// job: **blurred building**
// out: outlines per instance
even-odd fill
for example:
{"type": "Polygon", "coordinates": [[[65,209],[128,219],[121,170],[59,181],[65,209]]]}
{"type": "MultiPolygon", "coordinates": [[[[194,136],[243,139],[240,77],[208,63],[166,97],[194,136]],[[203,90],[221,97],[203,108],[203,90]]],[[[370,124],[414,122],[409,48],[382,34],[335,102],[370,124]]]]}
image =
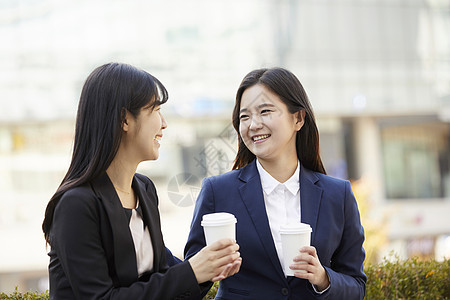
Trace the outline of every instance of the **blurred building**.
{"type": "Polygon", "coordinates": [[[450,39],[450,3],[446,1],[286,1],[278,7],[278,36],[281,40],[277,43],[280,62],[298,74],[308,92],[319,119],[323,156],[330,175],[366,180],[371,187],[371,200],[377,209],[372,214],[388,214],[388,237],[390,244],[385,250],[393,249],[402,257],[417,255],[424,257],[448,258],[450,198],[450,39]]]}
{"type": "Polygon", "coordinates": [[[403,257],[414,255],[439,258],[449,256],[450,212],[450,37],[450,2],[442,0],[330,0],[162,1],[100,1],[5,0],[0,3],[0,64],[0,219],[0,291],[12,291],[17,284],[22,289],[45,290],[47,259],[44,240],[40,228],[46,204],[62,179],[70,160],[76,106],[83,81],[94,67],[109,61],[128,62],[149,71],[163,82],[169,90],[171,100],[162,108],[169,125],[164,135],[160,160],[140,165],[140,171],[150,176],[158,187],[166,243],[180,257],[188,233],[193,204],[202,178],[229,170],[235,153],[236,139],[231,123],[231,112],[237,87],[245,74],[258,67],[285,66],[297,75],[307,91],[315,111],[321,136],[322,156],[328,173],[333,176],[364,181],[372,188],[370,200],[374,205],[372,218],[387,218],[389,244],[384,250],[393,249],[403,257]]]}

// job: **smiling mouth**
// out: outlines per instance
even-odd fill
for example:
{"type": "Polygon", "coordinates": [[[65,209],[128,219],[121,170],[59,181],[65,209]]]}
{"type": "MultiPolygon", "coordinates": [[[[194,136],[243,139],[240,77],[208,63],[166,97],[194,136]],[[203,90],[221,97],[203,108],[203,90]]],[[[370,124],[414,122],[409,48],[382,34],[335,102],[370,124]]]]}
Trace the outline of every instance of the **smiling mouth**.
{"type": "Polygon", "coordinates": [[[268,138],[272,135],[268,134],[264,134],[266,135],[260,135],[252,137],[252,141],[255,142],[257,142],[268,138]]]}
{"type": "Polygon", "coordinates": [[[153,140],[157,142],[159,144],[161,140],[161,136],[155,136],[153,140]]]}

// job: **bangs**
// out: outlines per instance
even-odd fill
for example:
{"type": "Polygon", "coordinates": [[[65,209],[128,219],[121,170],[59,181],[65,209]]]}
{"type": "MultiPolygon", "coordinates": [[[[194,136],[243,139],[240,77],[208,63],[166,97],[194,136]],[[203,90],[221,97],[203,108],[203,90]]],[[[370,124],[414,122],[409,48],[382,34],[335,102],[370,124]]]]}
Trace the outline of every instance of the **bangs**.
{"type": "Polygon", "coordinates": [[[140,108],[152,109],[165,103],[168,101],[168,93],[166,89],[162,83],[158,79],[154,77],[150,74],[144,71],[141,72],[145,75],[140,81],[139,86],[135,92],[134,100],[130,101],[129,104],[131,107],[127,109],[134,111],[137,113],[140,108]]]}
{"type": "Polygon", "coordinates": [[[149,74],[150,75],[148,87],[149,87],[148,95],[150,96],[150,100],[146,106],[148,108],[154,109],[154,108],[163,104],[167,102],[168,100],[168,94],[167,90],[163,84],[156,78],[149,74]]]}
{"type": "Polygon", "coordinates": [[[153,106],[158,106],[163,104],[167,102],[168,100],[168,93],[165,87],[164,86],[157,78],[153,77],[154,83],[154,92],[153,92],[155,99],[153,106]]]}

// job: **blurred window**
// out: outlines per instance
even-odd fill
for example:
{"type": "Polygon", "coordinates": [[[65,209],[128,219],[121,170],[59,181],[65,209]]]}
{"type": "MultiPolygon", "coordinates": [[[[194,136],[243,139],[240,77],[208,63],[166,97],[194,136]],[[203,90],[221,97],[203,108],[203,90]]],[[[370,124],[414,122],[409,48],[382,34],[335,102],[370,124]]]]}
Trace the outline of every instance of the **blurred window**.
{"type": "Polygon", "coordinates": [[[450,197],[450,125],[443,123],[434,123],[432,124],[416,124],[382,128],[381,133],[386,192],[387,199],[411,199],[418,198],[425,199],[450,197]]]}

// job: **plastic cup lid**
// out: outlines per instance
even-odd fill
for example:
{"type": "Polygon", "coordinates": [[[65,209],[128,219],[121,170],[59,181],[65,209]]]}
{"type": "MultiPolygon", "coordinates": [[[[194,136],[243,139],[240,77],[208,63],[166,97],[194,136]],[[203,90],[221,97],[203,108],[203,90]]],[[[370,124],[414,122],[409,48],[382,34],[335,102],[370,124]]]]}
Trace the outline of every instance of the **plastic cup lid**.
{"type": "Polygon", "coordinates": [[[312,229],[309,224],[303,223],[289,223],[280,226],[280,233],[283,234],[304,233],[308,233],[312,232],[312,229]]]}
{"type": "Polygon", "coordinates": [[[214,213],[203,215],[201,223],[202,226],[220,226],[229,224],[233,224],[237,223],[237,221],[234,215],[230,213],[222,212],[218,213],[214,213]]]}

